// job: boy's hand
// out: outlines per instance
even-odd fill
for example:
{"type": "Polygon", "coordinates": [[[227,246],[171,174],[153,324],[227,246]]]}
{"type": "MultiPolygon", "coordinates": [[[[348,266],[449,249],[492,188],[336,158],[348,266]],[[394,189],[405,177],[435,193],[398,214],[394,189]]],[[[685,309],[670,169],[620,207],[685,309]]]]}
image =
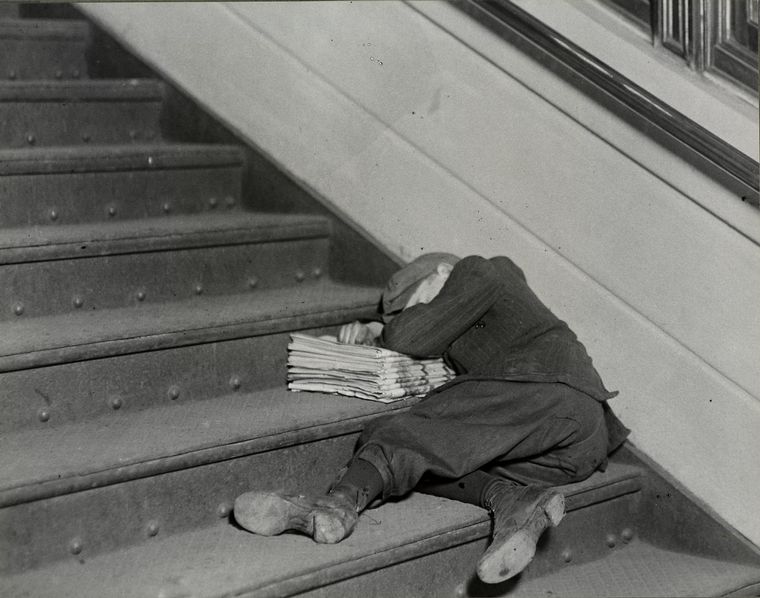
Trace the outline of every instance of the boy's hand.
{"type": "Polygon", "coordinates": [[[380,322],[370,322],[366,324],[357,321],[343,325],[340,329],[338,336],[339,343],[352,344],[371,345],[375,344],[375,339],[380,336],[383,326],[380,322]]]}

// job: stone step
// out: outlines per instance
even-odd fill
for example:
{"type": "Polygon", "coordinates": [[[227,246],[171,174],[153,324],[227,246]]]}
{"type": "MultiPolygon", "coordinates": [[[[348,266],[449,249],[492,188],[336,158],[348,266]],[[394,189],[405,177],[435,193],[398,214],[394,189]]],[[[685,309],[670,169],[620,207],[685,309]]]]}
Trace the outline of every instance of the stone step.
{"type": "MultiPolygon", "coordinates": [[[[268,538],[250,534],[223,518],[200,528],[165,535],[159,521],[144,524],[143,541],[138,545],[98,554],[91,553],[89,540],[79,536],[57,550],[60,561],[18,574],[6,576],[0,588],[21,595],[24,591],[32,595],[87,596],[107,594],[123,596],[185,596],[204,597],[233,595],[262,597],[299,595],[332,596],[464,596],[505,595],[504,586],[485,587],[473,579],[475,563],[487,544],[491,525],[485,509],[415,492],[407,498],[364,512],[353,535],[337,545],[319,545],[297,534],[268,538]],[[56,579],[56,588],[47,588],[50,579],[56,579]],[[159,530],[152,538],[146,531],[159,530]]],[[[630,512],[641,490],[641,470],[634,466],[614,462],[607,472],[594,474],[588,481],[565,487],[569,513],[560,528],[549,531],[533,564],[520,577],[530,579],[537,564],[559,570],[580,563],[566,560],[568,538],[579,528],[591,528],[601,516],[620,528],[626,539],[617,549],[622,552],[644,543],[638,539],[637,522],[630,512]]],[[[584,563],[608,556],[611,549],[590,532],[587,544],[596,543],[598,547],[586,552],[584,563]]],[[[744,568],[727,566],[730,575],[720,574],[721,582],[740,572],[749,578],[749,574],[744,568]]],[[[272,487],[270,479],[254,484],[259,488],[272,487]]],[[[230,497],[240,488],[229,488],[230,497]]],[[[84,526],[88,515],[82,512],[84,526]]]]}
{"type": "MultiPolygon", "coordinates": [[[[118,414],[81,423],[2,434],[0,444],[0,573],[16,571],[67,556],[67,546],[78,538],[86,547],[87,556],[143,541],[152,522],[164,536],[214,524],[227,515],[235,495],[257,485],[324,491],[339,467],[346,461],[365,421],[410,404],[404,401],[389,405],[329,395],[290,392],[280,388],[250,393],[233,392],[226,396],[192,402],[174,401],[164,394],[162,405],[140,411],[126,409],[118,414]]],[[[242,377],[250,376],[255,367],[250,363],[247,369],[236,372],[242,377]]]]}
{"type": "Polygon", "coordinates": [[[319,278],[327,273],[329,246],[329,221],[321,217],[244,212],[200,215],[191,215],[96,224],[17,228],[0,231],[0,306],[0,320],[10,320],[185,300],[201,295],[208,296],[247,292],[296,284],[319,278]]]}
{"type": "MultiPolygon", "coordinates": [[[[18,16],[18,7],[11,5],[7,14],[0,12],[0,80],[71,79],[83,78],[87,76],[86,50],[90,39],[90,28],[86,22],[67,20],[24,19],[14,18],[18,16]]],[[[0,11],[2,6],[5,2],[0,2],[0,11]]]]}
{"type": "Polygon", "coordinates": [[[165,303],[147,303],[134,307],[91,311],[85,309],[62,316],[19,318],[3,325],[3,334],[0,338],[0,372],[5,372],[163,349],[315,327],[332,326],[359,318],[372,317],[381,293],[377,288],[347,286],[322,279],[290,287],[262,290],[258,292],[211,297],[200,295],[190,300],[165,303]]]}
{"type": "Polygon", "coordinates": [[[0,147],[16,147],[130,143],[139,139],[151,141],[161,138],[160,117],[164,88],[159,81],[130,79],[125,80],[69,81],[13,81],[0,83],[0,147]]]}
{"type": "Polygon", "coordinates": [[[131,144],[127,145],[32,148],[0,150],[0,201],[3,207],[0,217],[0,228],[39,225],[53,225],[133,219],[190,213],[239,209],[243,158],[239,148],[233,146],[192,144],[131,144]]]}

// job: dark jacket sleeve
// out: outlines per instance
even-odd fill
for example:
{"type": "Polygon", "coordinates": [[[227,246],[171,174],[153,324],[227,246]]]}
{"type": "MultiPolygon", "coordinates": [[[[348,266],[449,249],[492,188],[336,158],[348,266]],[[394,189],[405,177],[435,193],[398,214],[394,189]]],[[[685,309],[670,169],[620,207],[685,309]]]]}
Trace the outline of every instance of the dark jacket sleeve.
{"type": "Polygon", "coordinates": [[[439,294],[428,304],[419,304],[403,311],[384,327],[380,342],[385,348],[419,357],[439,357],[445,352],[449,345],[481,318],[497,299],[500,289],[500,280],[492,264],[487,260],[479,256],[470,256],[457,263],[439,294]]]}

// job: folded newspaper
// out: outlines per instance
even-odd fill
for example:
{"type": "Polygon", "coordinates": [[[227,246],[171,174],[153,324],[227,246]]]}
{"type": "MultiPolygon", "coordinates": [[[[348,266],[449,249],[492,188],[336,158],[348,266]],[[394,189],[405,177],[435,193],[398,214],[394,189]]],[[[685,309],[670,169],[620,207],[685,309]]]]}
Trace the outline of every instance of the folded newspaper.
{"type": "Polygon", "coordinates": [[[386,349],[372,346],[339,343],[335,337],[326,336],[316,337],[299,333],[292,333],[288,349],[288,388],[293,391],[312,391],[338,394],[387,403],[411,397],[423,395],[453,378],[455,373],[440,359],[418,359],[386,349]]]}

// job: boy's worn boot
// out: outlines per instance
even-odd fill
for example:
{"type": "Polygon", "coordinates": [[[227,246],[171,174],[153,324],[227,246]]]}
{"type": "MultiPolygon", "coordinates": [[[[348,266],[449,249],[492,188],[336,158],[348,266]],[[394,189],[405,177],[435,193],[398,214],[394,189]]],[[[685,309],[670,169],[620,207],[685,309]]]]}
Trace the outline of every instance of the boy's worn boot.
{"type": "Polygon", "coordinates": [[[358,520],[358,505],[342,493],[334,493],[320,496],[310,495],[289,495],[272,492],[247,492],[237,497],[234,507],[234,519],[244,528],[257,534],[269,536],[277,535],[287,530],[295,530],[310,536],[318,543],[337,543],[351,534],[358,520]]]}
{"type": "Polygon", "coordinates": [[[491,544],[478,563],[477,572],[480,579],[486,583],[500,583],[518,574],[530,563],[535,553],[537,541],[546,528],[558,525],[565,514],[564,496],[554,490],[537,486],[519,486],[507,481],[501,481],[494,484],[487,490],[484,502],[492,514],[494,523],[491,544]]]}

